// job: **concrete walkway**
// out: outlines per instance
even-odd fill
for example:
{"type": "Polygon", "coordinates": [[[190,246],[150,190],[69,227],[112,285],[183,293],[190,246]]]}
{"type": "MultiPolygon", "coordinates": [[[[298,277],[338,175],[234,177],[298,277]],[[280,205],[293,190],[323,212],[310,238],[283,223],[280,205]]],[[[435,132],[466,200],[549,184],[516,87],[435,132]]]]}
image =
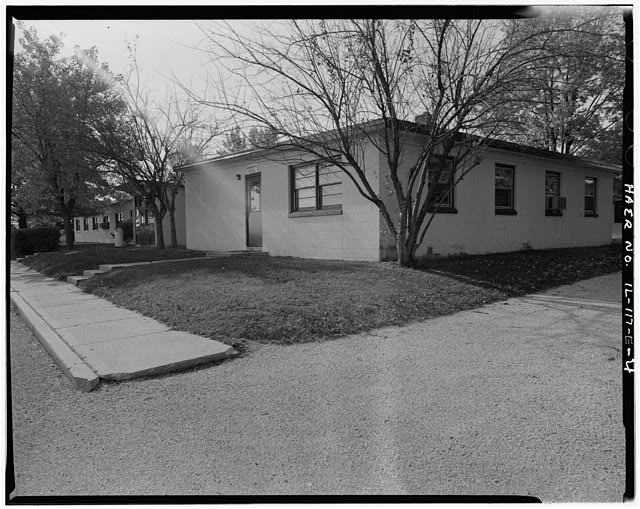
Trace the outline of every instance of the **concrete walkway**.
{"type": "Polygon", "coordinates": [[[232,356],[236,353],[233,348],[220,342],[184,332],[170,330],[166,325],[135,312],[121,308],[105,300],[83,292],[73,285],[47,277],[16,262],[11,262],[10,284],[11,298],[31,329],[62,370],[69,376],[77,388],[84,391],[92,390],[101,380],[121,380],[173,371],[219,360],[232,356]]]}
{"type": "Polygon", "coordinates": [[[546,502],[621,502],[624,489],[624,434],[621,392],[621,274],[617,273],[553,290],[400,327],[389,327],[330,341],[261,346],[249,354],[207,370],[195,370],[129,383],[104,385],[100,390],[80,395],[73,391],[25,331],[22,323],[11,316],[11,386],[17,495],[422,495],[532,495],[546,502]]]}

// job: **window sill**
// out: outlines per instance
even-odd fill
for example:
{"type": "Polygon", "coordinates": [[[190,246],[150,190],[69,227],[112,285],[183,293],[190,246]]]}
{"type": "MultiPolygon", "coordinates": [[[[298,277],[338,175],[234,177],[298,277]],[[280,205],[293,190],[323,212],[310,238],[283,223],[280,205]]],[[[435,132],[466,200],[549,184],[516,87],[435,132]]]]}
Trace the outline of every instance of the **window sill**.
{"type": "Polygon", "coordinates": [[[563,214],[561,210],[560,210],[549,209],[545,210],[545,216],[554,216],[559,217],[563,216],[563,214]]]}
{"type": "Polygon", "coordinates": [[[453,214],[457,214],[458,212],[456,208],[450,207],[438,207],[437,209],[433,209],[433,208],[428,210],[429,213],[436,213],[453,214]]]}
{"type": "Polygon", "coordinates": [[[313,210],[304,211],[300,211],[290,212],[288,216],[290,218],[302,217],[323,216],[342,215],[342,208],[337,209],[313,210]]]}
{"type": "Polygon", "coordinates": [[[514,209],[495,209],[495,215],[517,215],[517,211],[514,209]]]}
{"type": "Polygon", "coordinates": [[[592,217],[597,218],[598,216],[598,214],[596,213],[589,213],[585,212],[584,217],[592,217]]]}

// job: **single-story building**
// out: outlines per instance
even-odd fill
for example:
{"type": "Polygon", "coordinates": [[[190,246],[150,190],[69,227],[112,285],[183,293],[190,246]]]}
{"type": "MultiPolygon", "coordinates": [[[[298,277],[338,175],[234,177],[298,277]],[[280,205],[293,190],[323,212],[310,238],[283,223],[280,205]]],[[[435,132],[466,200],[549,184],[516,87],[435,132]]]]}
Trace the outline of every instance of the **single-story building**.
{"type": "MultiPolygon", "coordinates": [[[[151,236],[155,226],[155,220],[151,212],[145,208],[144,204],[132,197],[108,206],[94,214],[85,214],[74,218],[75,243],[114,243],[116,228],[123,222],[133,222],[134,212],[136,217],[136,226],[139,239],[151,236]]],[[[176,233],[178,246],[186,246],[185,203],[185,190],[182,186],[176,195],[175,208],[176,233]]],[[[162,221],[163,232],[166,245],[170,245],[171,235],[169,215],[167,211],[162,221]]]]}
{"type": "MultiPolygon", "coordinates": [[[[217,157],[183,167],[185,181],[186,247],[200,250],[234,250],[259,249],[276,256],[375,261],[395,258],[395,247],[377,207],[362,196],[348,177],[336,167],[321,164],[307,157],[304,163],[290,164],[297,157],[288,157],[285,152],[255,150],[217,157]]],[[[619,165],[587,160],[511,143],[494,140],[482,154],[481,160],[443,200],[417,254],[449,255],[463,253],[471,254],[606,244],[611,242],[614,217],[613,178],[622,172],[619,165]]],[[[392,218],[397,218],[397,203],[392,191],[386,160],[370,142],[363,153],[369,180],[387,205],[392,218]]],[[[408,132],[401,168],[405,172],[415,161],[420,145],[419,134],[408,132]]]]}

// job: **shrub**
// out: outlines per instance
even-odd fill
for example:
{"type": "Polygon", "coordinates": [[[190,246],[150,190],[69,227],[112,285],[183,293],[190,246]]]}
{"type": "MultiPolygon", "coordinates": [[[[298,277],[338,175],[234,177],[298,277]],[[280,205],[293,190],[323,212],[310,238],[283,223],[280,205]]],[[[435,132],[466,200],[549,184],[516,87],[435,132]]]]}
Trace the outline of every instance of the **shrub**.
{"type": "Polygon", "coordinates": [[[140,245],[155,245],[155,231],[153,225],[145,225],[147,226],[142,226],[138,229],[136,237],[136,242],[140,245]]]}
{"type": "Polygon", "coordinates": [[[37,252],[47,251],[51,251],[55,250],[59,243],[60,239],[60,230],[55,227],[39,227],[35,228],[12,230],[11,235],[11,253],[12,257],[18,257],[37,252]]]}
{"type": "Polygon", "coordinates": [[[117,225],[123,229],[123,239],[125,242],[129,242],[133,240],[133,226],[131,221],[127,219],[127,221],[122,222],[117,225]]]}

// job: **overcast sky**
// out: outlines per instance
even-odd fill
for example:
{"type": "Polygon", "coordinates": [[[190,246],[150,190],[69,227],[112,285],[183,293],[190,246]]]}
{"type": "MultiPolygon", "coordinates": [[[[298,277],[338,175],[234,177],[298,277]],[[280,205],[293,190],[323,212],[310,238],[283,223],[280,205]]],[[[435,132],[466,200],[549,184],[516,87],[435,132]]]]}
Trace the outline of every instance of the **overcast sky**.
{"type": "MultiPolygon", "coordinates": [[[[204,67],[208,60],[205,54],[192,48],[200,46],[203,37],[195,22],[179,20],[130,21],[124,20],[107,21],[97,20],[77,20],[33,21],[24,21],[25,28],[31,26],[35,27],[41,40],[53,34],[62,36],[64,43],[64,54],[71,55],[76,44],[83,49],[96,46],[99,52],[99,60],[107,62],[114,73],[125,73],[128,68],[127,40],[133,41],[138,35],[137,48],[138,63],[145,78],[145,85],[163,97],[165,90],[165,84],[170,83],[172,71],[185,82],[202,80],[204,76],[204,67]]],[[[16,51],[20,51],[19,40],[22,36],[22,31],[16,24],[16,51]]]]}

